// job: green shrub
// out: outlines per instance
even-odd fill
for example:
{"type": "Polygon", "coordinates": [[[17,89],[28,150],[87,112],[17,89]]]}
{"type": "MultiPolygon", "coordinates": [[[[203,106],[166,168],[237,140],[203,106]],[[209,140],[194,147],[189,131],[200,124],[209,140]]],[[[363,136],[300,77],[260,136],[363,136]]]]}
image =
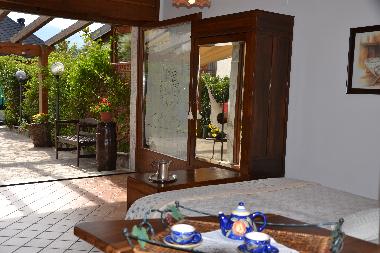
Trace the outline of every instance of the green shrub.
{"type": "Polygon", "coordinates": [[[30,122],[32,115],[38,113],[38,75],[39,71],[38,60],[35,58],[27,58],[19,56],[9,55],[11,56],[0,56],[0,84],[4,92],[5,102],[5,122],[8,126],[19,125],[24,121],[30,122]],[[15,76],[16,70],[22,70],[26,72],[28,78],[26,82],[22,84],[23,88],[22,112],[22,119],[20,123],[20,85],[15,76]]]}
{"type": "Polygon", "coordinates": [[[32,116],[32,123],[40,124],[43,123],[47,123],[49,118],[48,115],[48,114],[43,113],[39,113],[32,116]]]}

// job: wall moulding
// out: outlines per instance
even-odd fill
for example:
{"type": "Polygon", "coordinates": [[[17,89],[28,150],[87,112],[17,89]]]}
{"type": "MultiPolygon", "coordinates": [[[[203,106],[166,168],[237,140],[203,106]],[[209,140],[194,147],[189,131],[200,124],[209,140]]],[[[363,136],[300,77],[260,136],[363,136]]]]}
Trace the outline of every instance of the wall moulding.
{"type": "Polygon", "coordinates": [[[180,7],[185,7],[189,8],[194,7],[201,7],[199,8],[210,7],[211,5],[211,0],[172,0],[172,2],[173,6],[180,7]]]}

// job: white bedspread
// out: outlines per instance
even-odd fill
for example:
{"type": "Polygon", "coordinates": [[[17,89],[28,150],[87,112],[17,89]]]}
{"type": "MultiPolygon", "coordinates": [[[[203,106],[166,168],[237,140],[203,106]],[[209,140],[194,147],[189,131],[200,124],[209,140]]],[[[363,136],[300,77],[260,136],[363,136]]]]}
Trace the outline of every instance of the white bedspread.
{"type": "MultiPolygon", "coordinates": [[[[243,201],[251,211],[258,211],[277,214],[309,223],[319,223],[329,221],[336,221],[341,217],[352,216],[352,214],[370,209],[378,208],[378,201],[323,186],[316,183],[299,180],[284,178],[270,178],[272,179],[254,180],[227,184],[198,187],[155,194],[147,196],[136,201],[127,212],[126,219],[139,219],[143,217],[145,212],[153,208],[162,209],[178,200],[180,204],[210,213],[217,214],[220,210],[228,214],[238,205],[238,202],[243,201]]],[[[373,232],[370,234],[376,233],[376,225],[378,232],[378,221],[375,225],[372,220],[373,232]]],[[[198,213],[182,212],[190,216],[200,216],[198,213]]],[[[158,213],[149,216],[152,218],[159,217],[158,213]]],[[[378,233],[374,240],[378,238],[378,233]]]]}

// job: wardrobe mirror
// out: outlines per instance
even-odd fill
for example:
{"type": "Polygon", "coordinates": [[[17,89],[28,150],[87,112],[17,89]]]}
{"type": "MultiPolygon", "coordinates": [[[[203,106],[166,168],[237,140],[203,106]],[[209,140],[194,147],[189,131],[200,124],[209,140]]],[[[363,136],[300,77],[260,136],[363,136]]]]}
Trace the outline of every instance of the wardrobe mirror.
{"type": "Polygon", "coordinates": [[[242,111],[242,102],[243,72],[245,49],[245,42],[238,41],[236,42],[205,44],[199,46],[199,63],[198,76],[197,99],[197,119],[195,153],[196,159],[203,161],[228,167],[239,168],[240,158],[241,125],[242,111]]]}
{"type": "Polygon", "coordinates": [[[151,29],[144,32],[143,95],[143,147],[157,153],[163,154],[187,161],[188,122],[188,111],[189,106],[188,102],[189,96],[190,70],[191,37],[191,22],[177,24],[164,27],[151,29]]]}

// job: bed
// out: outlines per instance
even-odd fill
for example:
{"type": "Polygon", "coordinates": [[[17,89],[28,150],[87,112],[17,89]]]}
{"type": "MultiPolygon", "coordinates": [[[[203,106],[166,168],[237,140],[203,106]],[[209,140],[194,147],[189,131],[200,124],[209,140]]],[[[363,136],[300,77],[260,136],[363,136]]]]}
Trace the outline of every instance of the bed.
{"type": "MultiPolygon", "coordinates": [[[[336,221],[341,217],[345,218],[344,231],[350,235],[365,240],[377,243],[379,242],[379,222],[380,210],[378,201],[349,193],[326,187],[317,183],[287,178],[271,178],[267,179],[255,180],[219,185],[206,186],[160,193],[147,196],[136,201],[127,212],[126,219],[139,219],[143,217],[146,211],[152,208],[157,208],[162,209],[178,200],[181,205],[187,206],[210,213],[216,214],[220,211],[228,213],[235,208],[239,201],[245,202],[247,207],[254,211],[261,211],[265,213],[273,213],[309,223],[318,223],[328,221],[336,221]]],[[[184,215],[195,216],[200,215],[184,211],[184,215]]],[[[158,218],[159,214],[155,213],[150,216],[152,218],[158,218]]]]}

